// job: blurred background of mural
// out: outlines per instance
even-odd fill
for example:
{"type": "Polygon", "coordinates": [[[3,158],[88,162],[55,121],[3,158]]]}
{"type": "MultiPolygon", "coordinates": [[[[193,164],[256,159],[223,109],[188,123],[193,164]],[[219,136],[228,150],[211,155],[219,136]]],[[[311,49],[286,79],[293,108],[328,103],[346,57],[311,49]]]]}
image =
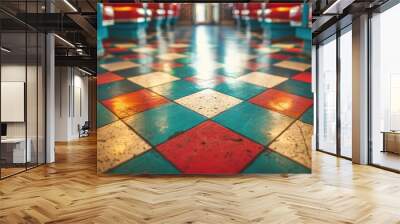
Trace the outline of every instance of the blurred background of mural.
{"type": "Polygon", "coordinates": [[[245,173],[311,173],[311,141],[313,129],[313,94],[311,86],[311,49],[310,12],[308,4],[292,3],[180,3],[98,3],[98,106],[98,172],[110,174],[216,174],[227,175],[245,173]]]}

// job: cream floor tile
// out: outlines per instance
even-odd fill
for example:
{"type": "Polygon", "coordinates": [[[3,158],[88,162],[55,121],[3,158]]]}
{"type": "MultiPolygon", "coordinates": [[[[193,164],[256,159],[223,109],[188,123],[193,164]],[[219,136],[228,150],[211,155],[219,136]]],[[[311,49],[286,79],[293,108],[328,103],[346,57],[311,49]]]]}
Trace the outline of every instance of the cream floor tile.
{"type": "Polygon", "coordinates": [[[240,77],[237,79],[239,80],[250,83],[256,85],[262,86],[264,87],[271,88],[287,80],[287,78],[260,72],[252,72],[248,74],[240,77]]]}
{"type": "Polygon", "coordinates": [[[139,66],[138,64],[128,61],[123,61],[121,62],[116,62],[105,64],[101,64],[100,66],[105,69],[112,72],[116,71],[121,70],[132,68],[139,66]]]}
{"type": "Polygon", "coordinates": [[[132,51],[139,53],[151,53],[155,51],[156,51],[156,49],[149,47],[141,47],[139,48],[133,49],[132,51]]]}
{"type": "Polygon", "coordinates": [[[285,68],[300,71],[304,71],[311,67],[311,65],[309,64],[299,62],[295,62],[286,60],[274,64],[274,66],[281,67],[281,68],[285,68]]]}
{"type": "Polygon", "coordinates": [[[146,88],[155,86],[163,84],[177,80],[179,80],[180,79],[176,77],[164,72],[152,72],[154,73],[143,74],[145,75],[135,76],[128,79],[128,80],[142,86],[146,88]]]}
{"type": "Polygon", "coordinates": [[[278,48],[284,48],[282,49],[292,48],[296,46],[293,44],[274,44],[270,46],[273,46],[271,47],[278,48]]]}
{"type": "Polygon", "coordinates": [[[131,48],[136,47],[136,44],[128,43],[123,43],[119,44],[115,44],[116,47],[121,48],[131,48]]]}
{"type": "Polygon", "coordinates": [[[173,53],[165,53],[167,54],[162,54],[157,56],[159,59],[164,60],[174,60],[187,57],[187,56],[183,54],[173,53]]]}
{"type": "Polygon", "coordinates": [[[277,48],[266,47],[263,47],[255,49],[259,52],[264,53],[275,53],[279,51],[281,51],[277,48]]]}
{"type": "Polygon", "coordinates": [[[220,78],[221,79],[222,77],[225,82],[235,80],[234,78],[226,76],[219,75],[214,73],[200,73],[195,76],[194,77],[201,80],[207,80],[220,78]]]}
{"type": "Polygon", "coordinates": [[[217,61],[210,61],[210,59],[206,59],[202,58],[204,59],[196,59],[193,63],[189,64],[191,66],[195,68],[200,72],[201,71],[212,71],[216,69],[220,68],[224,66],[224,64],[216,62],[217,61]]]}
{"type": "Polygon", "coordinates": [[[209,118],[213,117],[218,114],[242,102],[242,100],[221,93],[211,89],[207,89],[196,93],[176,100],[176,102],[191,109],[192,110],[197,112],[209,118]]]}
{"type": "Polygon", "coordinates": [[[186,48],[190,45],[187,44],[179,43],[173,43],[175,44],[170,44],[169,47],[176,48],[186,48]]]}
{"type": "Polygon", "coordinates": [[[126,125],[121,121],[117,121],[106,126],[102,127],[97,130],[97,166],[98,172],[104,172],[152,148],[142,139],[136,134],[126,125]]]}
{"type": "Polygon", "coordinates": [[[244,54],[239,54],[239,57],[243,60],[247,60],[245,61],[253,59],[257,57],[257,55],[253,55],[242,53],[244,54]]]}
{"type": "Polygon", "coordinates": [[[311,142],[313,130],[313,126],[304,123],[300,121],[296,121],[293,125],[288,128],[282,135],[269,146],[270,149],[275,151],[311,169],[311,142]]]}

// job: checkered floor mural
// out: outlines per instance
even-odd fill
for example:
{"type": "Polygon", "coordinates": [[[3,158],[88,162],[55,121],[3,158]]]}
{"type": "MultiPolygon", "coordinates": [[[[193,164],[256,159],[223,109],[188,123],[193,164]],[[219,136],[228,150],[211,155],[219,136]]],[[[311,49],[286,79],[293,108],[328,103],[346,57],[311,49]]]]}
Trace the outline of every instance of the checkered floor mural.
{"type": "Polygon", "coordinates": [[[242,32],[233,27],[215,26],[176,27],[175,32],[150,33],[145,40],[120,42],[114,41],[104,41],[105,54],[98,62],[98,169],[99,173],[120,174],[228,174],[251,173],[311,173],[311,142],[313,114],[313,102],[311,89],[310,56],[304,53],[302,42],[293,38],[292,42],[285,41],[269,43],[260,34],[242,32]]]}

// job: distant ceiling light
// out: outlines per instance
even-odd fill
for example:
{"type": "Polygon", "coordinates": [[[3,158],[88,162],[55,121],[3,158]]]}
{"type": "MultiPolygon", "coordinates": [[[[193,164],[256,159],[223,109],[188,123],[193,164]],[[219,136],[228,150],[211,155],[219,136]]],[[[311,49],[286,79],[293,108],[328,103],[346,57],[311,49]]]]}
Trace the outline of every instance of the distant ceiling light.
{"type": "Polygon", "coordinates": [[[7,53],[10,53],[12,51],[6,48],[2,47],[0,48],[2,52],[3,51],[7,53]]]}
{"type": "Polygon", "coordinates": [[[75,45],[74,45],[70,42],[60,36],[56,34],[53,35],[63,42],[73,48],[75,48],[75,45]]]}
{"type": "Polygon", "coordinates": [[[63,0],[65,4],[67,4],[74,12],[78,12],[78,10],[67,0],[63,0]]]}
{"type": "Polygon", "coordinates": [[[343,12],[343,10],[353,3],[356,0],[337,0],[332,4],[322,13],[323,15],[336,14],[336,15],[344,13],[343,12]]]}
{"type": "Polygon", "coordinates": [[[79,70],[84,73],[91,76],[92,74],[93,76],[93,74],[85,70],[78,67],[78,71],[79,70]]]}

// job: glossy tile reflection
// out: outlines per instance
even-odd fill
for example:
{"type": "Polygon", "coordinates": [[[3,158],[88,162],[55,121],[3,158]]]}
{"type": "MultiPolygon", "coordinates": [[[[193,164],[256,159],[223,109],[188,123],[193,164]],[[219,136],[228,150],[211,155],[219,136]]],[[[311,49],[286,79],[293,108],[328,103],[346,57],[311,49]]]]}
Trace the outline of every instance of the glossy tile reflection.
{"type": "Polygon", "coordinates": [[[311,148],[312,126],[304,123],[300,121],[296,121],[296,122],[272,143],[269,147],[270,149],[283,155],[309,168],[311,167],[311,148]]]}
{"type": "Polygon", "coordinates": [[[311,138],[313,117],[310,67],[312,62],[303,42],[293,37],[293,41],[267,39],[262,33],[242,31],[232,26],[210,26],[206,25],[186,26],[177,26],[173,31],[148,32],[141,40],[120,41],[108,40],[105,46],[106,55],[99,59],[98,78],[99,171],[111,174],[227,174],[250,173],[309,173],[311,160],[309,151],[311,138]]]}
{"type": "Polygon", "coordinates": [[[167,142],[158,146],[157,150],[161,152],[168,160],[173,162],[182,173],[191,174],[234,174],[240,172],[257,154],[263,150],[263,146],[255,143],[220,125],[211,121],[207,121],[167,142]]]}
{"type": "Polygon", "coordinates": [[[234,97],[209,89],[207,89],[202,91],[176,100],[176,102],[197,112],[209,118],[210,118],[240,103],[242,101],[234,97]]]}
{"type": "Polygon", "coordinates": [[[120,164],[121,163],[133,158],[139,154],[142,153],[151,148],[145,141],[131,130],[130,131],[129,127],[120,121],[115,121],[117,122],[112,123],[97,130],[97,134],[98,148],[103,150],[98,150],[97,159],[98,163],[97,166],[98,172],[103,172],[120,164]]]}
{"type": "Polygon", "coordinates": [[[250,83],[256,85],[271,88],[287,80],[287,78],[269,74],[260,72],[253,72],[245,75],[237,79],[239,80],[250,83]]]}

